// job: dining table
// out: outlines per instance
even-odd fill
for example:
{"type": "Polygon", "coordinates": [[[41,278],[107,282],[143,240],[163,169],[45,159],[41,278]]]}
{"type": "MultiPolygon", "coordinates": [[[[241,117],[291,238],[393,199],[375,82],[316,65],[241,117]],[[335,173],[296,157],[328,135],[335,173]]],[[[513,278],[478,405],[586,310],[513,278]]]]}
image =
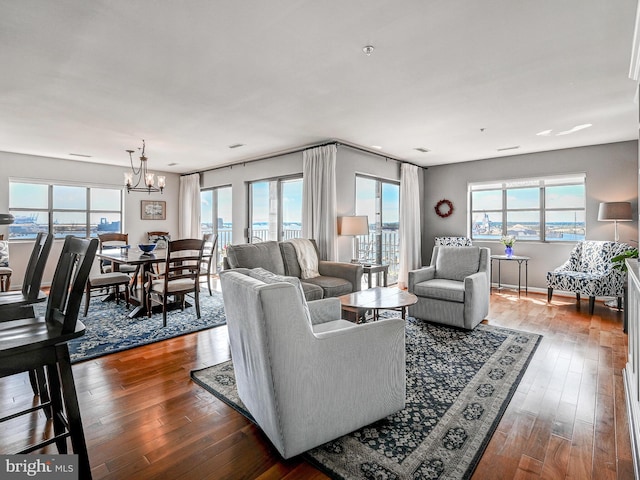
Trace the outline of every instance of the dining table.
{"type": "Polygon", "coordinates": [[[129,318],[134,318],[149,314],[146,303],[145,279],[147,278],[147,272],[152,272],[154,264],[164,263],[166,260],[166,249],[156,249],[149,253],[146,253],[134,247],[126,245],[108,248],[104,248],[101,252],[96,253],[96,257],[100,258],[102,261],[111,262],[112,267],[112,271],[116,272],[120,270],[120,265],[131,265],[137,267],[136,274],[133,275],[130,287],[130,303],[134,304],[134,308],[129,314],[129,318]],[[138,275],[142,280],[140,285],[138,285],[138,275]]]}

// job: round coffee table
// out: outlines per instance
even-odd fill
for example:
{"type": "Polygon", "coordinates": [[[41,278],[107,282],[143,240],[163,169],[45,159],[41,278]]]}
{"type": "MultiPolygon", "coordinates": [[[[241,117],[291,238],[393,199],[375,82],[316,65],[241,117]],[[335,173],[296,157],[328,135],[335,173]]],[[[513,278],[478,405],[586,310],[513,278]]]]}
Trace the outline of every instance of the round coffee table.
{"type": "Polygon", "coordinates": [[[338,297],[341,303],[343,312],[351,313],[355,313],[356,317],[356,321],[359,321],[361,310],[373,310],[374,321],[379,319],[379,310],[400,310],[402,319],[406,319],[406,307],[417,303],[417,298],[415,295],[393,287],[376,287],[344,295],[338,297]]]}

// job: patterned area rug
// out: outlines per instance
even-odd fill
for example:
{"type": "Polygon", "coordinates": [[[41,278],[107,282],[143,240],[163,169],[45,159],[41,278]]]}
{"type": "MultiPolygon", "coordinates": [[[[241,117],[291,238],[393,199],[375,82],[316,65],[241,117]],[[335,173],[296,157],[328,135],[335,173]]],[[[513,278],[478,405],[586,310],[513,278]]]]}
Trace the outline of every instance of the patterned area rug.
{"type": "MultiPolygon", "coordinates": [[[[78,318],[86,325],[85,335],[69,342],[69,348],[72,363],[90,359],[198,331],[226,324],[221,293],[214,291],[212,296],[204,292],[200,294],[201,319],[196,318],[195,307],[190,307],[182,311],[178,309],[167,312],[167,327],[162,327],[162,314],[155,314],[150,318],[146,316],[133,319],[127,317],[133,306],[127,309],[123,300],[118,305],[114,301],[102,302],[102,297],[92,297],[87,317],[82,317],[82,312],[78,318]]],[[[38,306],[43,314],[47,304],[42,304],[38,306]]],[[[84,311],[83,304],[80,312],[84,311]]]]}
{"type": "MultiPolygon", "coordinates": [[[[382,420],[305,453],[304,457],[332,477],[341,479],[468,479],[473,472],[541,339],[539,335],[480,324],[470,332],[427,323],[408,317],[406,329],[407,379],[407,397],[405,409],[382,420]]],[[[252,420],[237,394],[232,362],[228,362],[192,372],[194,381],[252,420]]]]}

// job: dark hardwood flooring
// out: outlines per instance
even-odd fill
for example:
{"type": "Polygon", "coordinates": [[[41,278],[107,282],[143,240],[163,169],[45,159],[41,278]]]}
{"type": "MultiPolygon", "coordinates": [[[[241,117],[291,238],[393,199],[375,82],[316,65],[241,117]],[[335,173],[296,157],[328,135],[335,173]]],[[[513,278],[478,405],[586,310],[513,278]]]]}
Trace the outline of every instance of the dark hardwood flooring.
{"type": "MultiPolygon", "coordinates": [[[[224,361],[230,357],[226,327],[221,327],[77,364],[73,366],[94,479],[317,479],[327,477],[300,459],[282,461],[259,430],[240,415],[190,380],[189,371],[224,361]]],[[[555,297],[552,305],[546,304],[546,296],[532,293],[519,299],[512,291],[492,293],[488,324],[540,333],[544,337],[534,357],[475,472],[473,479],[633,479],[633,468],[623,389],[622,370],[626,362],[627,338],[622,332],[622,314],[597,302],[594,316],[589,316],[586,300],[577,306],[573,298],[555,297]]],[[[9,453],[25,443],[25,433],[34,438],[51,434],[43,414],[35,414],[0,425],[0,453],[9,453]]],[[[16,411],[18,406],[35,402],[26,373],[0,380],[0,408],[3,413],[16,411]]]]}

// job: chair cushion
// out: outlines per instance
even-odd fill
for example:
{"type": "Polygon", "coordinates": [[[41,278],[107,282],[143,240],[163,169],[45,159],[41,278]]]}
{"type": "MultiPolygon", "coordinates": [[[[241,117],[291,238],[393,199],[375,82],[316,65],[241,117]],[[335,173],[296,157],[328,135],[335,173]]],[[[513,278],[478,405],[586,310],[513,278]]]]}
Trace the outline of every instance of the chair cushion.
{"type": "Polygon", "coordinates": [[[348,281],[342,278],[326,276],[319,276],[313,278],[305,279],[304,282],[321,287],[323,291],[323,298],[339,296],[353,292],[353,285],[348,281]]]}
{"type": "Polygon", "coordinates": [[[320,286],[309,283],[305,281],[300,281],[304,292],[305,298],[309,301],[318,300],[324,298],[324,291],[320,286]]]}
{"type": "Polygon", "coordinates": [[[478,272],[480,259],[480,248],[471,246],[473,247],[438,247],[435,268],[436,266],[435,278],[462,281],[468,276],[478,272]]]}
{"type": "Polygon", "coordinates": [[[464,282],[444,279],[434,279],[418,283],[415,285],[413,293],[419,297],[422,297],[438,299],[460,303],[464,303],[465,290],[464,287],[464,282]]]}
{"type": "Polygon", "coordinates": [[[0,241],[0,267],[9,267],[9,245],[8,241],[0,241]]]}
{"type": "Polygon", "coordinates": [[[288,276],[278,275],[262,268],[256,268],[250,270],[248,273],[250,277],[254,278],[268,284],[284,282],[294,285],[298,293],[307,319],[311,326],[311,316],[303,288],[299,278],[288,276]]]}
{"type": "Polygon", "coordinates": [[[279,275],[285,275],[285,268],[277,241],[268,241],[254,244],[249,244],[229,245],[227,248],[227,262],[231,268],[246,268],[253,269],[259,267],[279,275]]]}
{"type": "Polygon", "coordinates": [[[104,286],[109,285],[124,284],[129,283],[130,277],[124,273],[116,272],[111,273],[106,273],[90,277],[89,282],[92,287],[104,286]]]}
{"type": "Polygon", "coordinates": [[[10,267],[0,267],[0,274],[5,275],[11,275],[13,271],[10,267]]]}
{"type": "MultiPolygon", "coordinates": [[[[168,282],[167,289],[167,293],[169,293],[193,289],[195,284],[194,279],[188,278],[180,278],[182,279],[171,280],[168,282]]],[[[164,293],[164,279],[154,280],[151,286],[151,291],[153,292],[164,293]]]]}

